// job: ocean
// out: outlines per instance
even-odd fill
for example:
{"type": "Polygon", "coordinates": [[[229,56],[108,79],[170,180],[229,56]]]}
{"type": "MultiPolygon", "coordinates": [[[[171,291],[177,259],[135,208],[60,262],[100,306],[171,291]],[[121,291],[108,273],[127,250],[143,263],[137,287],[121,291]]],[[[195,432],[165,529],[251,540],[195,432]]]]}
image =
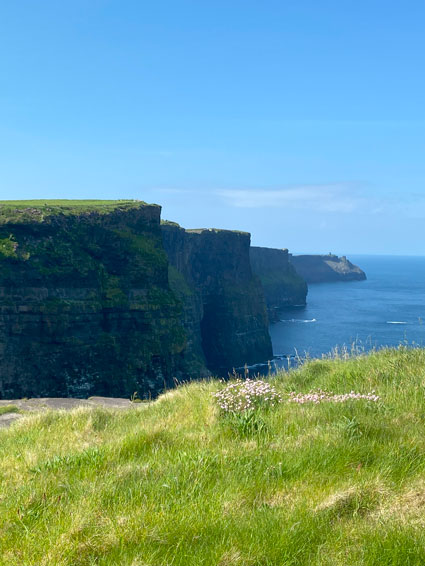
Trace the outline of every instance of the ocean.
{"type": "Polygon", "coordinates": [[[353,343],[357,348],[367,350],[403,344],[411,346],[425,346],[425,257],[377,256],[353,256],[348,258],[363,269],[367,276],[367,281],[310,284],[306,306],[286,309],[281,311],[279,321],[271,325],[270,330],[274,354],[278,359],[296,355],[318,357],[327,354],[337,347],[351,350],[353,343]]]}

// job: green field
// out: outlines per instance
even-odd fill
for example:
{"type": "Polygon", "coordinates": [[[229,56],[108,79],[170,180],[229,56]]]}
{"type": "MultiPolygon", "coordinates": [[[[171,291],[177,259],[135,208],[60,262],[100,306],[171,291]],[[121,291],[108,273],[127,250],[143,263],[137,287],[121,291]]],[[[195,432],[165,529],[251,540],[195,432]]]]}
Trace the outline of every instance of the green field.
{"type": "Polygon", "coordinates": [[[48,207],[71,207],[87,209],[108,207],[113,208],[120,206],[141,204],[141,201],[131,200],[132,199],[112,200],[98,200],[94,199],[90,200],[66,199],[38,199],[34,200],[0,200],[0,206],[15,208],[22,208],[33,207],[37,208],[48,207]]]}
{"type": "Polygon", "coordinates": [[[301,369],[269,378],[284,400],[274,408],[259,407],[251,420],[237,415],[232,419],[220,413],[212,393],[224,385],[215,381],[195,383],[170,391],[151,404],[140,403],[123,412],[101,409],[79,409],[69,412],[52,412],[24,417],[9,429],[0,431],[0,563],[9,566],[115,565],[150,566],[233,565],[256,566],[355,566],[359,565],[424,566],[425,560],[425,350],[401,348],[348,359],[308,361],[301,369]],[[354,400],[338,403],[289,403],[289,392],[305,393],[320,389],[336,393],[376,391],[380,401],[354,400]]]}
{"type": "Polygon", "coordinates": [[[125,209],[136,208],[147,203],[135,200],[83,200],[59,199],[55,200],[47,199],[40,199],[38,200],[0,200],[0,221],[17,221],[38,220],[42,217],[58,213],[76,215],[89,212],[95,212],[103,214],[110,212],[117,209],[125,209]]]}

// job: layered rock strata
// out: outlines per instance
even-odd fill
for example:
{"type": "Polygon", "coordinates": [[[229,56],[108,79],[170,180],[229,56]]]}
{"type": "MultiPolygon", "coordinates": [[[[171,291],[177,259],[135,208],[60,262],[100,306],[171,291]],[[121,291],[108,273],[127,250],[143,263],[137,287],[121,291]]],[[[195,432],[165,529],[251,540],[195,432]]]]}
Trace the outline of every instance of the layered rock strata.
{"type": "Polygon", "coordinates": [[[131,201],[66,201],[12,202],[2,201],[0,205],[0,398],[47,397],[129,396],[136,391],[140,397],[152,396],[178,381],[205,376],[211,372],[221,374],[234,367],[266,360],[272,356],[267,314],[260,281],[252,274],[249,259],[250,234],[227,231],[205,230],[184,230],[176,225],[160,227],[160,206],[131,201]]]}
{"type": "Polygon", "coordinates": [[[78,207],[73,202],[52,206],[48,201],[42,205],[0,205],[0,398],[40,396],[69,396],[86,397],[93,394],[113,396],[128,395],[138,390],[140,396],[148,396],[173,383],[173,378],[187,376],[183,355],[186,346],[186,336],[181,324],[181,306],[168,284],[168,262],[162,243],[159,206],[140,203],[117,203],[113,205],[78,207]]]}
{"type": "Polygon", "coordinates": [[[272,348],[268,328],[268,320],[263,293],[259,279],[252,274],[249,255],[250,237],[248,233],[224,230],[203,229],[197,230],[185,230],[174,223],[166,223],[162,225],[164,246],[170,262],[170,281],[172,288],[181,300],[184,307],[184,323],[189,342],[188,354],[201,365],[204,361],[209,370],[219,374],[236,367],[270,359],[272,355],[272,348]]]}

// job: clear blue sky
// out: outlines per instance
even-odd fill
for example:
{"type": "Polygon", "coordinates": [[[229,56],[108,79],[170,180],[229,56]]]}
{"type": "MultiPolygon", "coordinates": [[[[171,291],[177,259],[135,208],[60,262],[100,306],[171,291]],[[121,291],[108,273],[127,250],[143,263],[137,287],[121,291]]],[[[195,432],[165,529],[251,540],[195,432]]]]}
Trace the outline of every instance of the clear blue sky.
{"type": "Polygon", "coordinates": [[[425,188],[425,1],[412,1],[196,0],[192,1],[94,0],[1,0],[0,5],[0,198],[135,198],[163,204],[163,216],[189,227],[210,226],[250,230],[254,244],[289,248],[295,252],[307,252],[424,254],[425,188]]]}

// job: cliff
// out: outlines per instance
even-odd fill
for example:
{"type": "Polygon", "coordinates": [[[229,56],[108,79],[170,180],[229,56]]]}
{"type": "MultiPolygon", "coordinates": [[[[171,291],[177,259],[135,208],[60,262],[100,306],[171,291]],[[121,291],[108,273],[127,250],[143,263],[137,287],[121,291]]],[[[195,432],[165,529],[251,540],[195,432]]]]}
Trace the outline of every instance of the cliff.
{"type": "Polygon", "coordinates": [[[366,280],[366,274],[357,266],[351,263],[345,256],[339,257],[332,254],[327,255],[308,255],[290,256],[290,261],[295,268],[298,274],[302,277],[309,283],[345,281],[366,280]]]}
{"type": "Polygon", "coordinates": [[[307,285],[303,278],[298,274],[289,260],[288,249],[278,249],[259,247],[251,247],[250,252],[250,259],[253,272],[260,278],[264,292],[265,297],[270,319],[273,320],[277,317],[277,310],[288,306],[305,305],[307,293],[307,285]]]}
{"type": "Polygon", "coordinates": [[[51,396],[87,397],[91,395],[128,396],[137,391],[141,397],[148,397],[174,385],[175,379],[182,380],[209,375],[209,371],[222,373],[234,367],[270,359],[272,354],[264,297],[259,280],[252,274],[249,259],[250,235],[245,233],[211,230],[184,230],[176,224],[160,226],[160,206],[132,201],[0,201],[0,398],[51,396]]]}
{"type": "Polygon", "coordinates": [[[167,258],[163,248],[160,226],[160,206],[131,201],[2,201],[0,205],[0,398],[31,396],[50,396],[129,395],[135,391],[146,396],[174,383],[172,378],[186,376],[183,358],[187,338],[181,324],[181,305],[169,287],[167,258]]]}
{"type": "Polygon", "coordinates": [[[266,360],[272,358],[272,348],[268,328],[268,319],[260,281],[252,274],[249,255],[250,235],[246,233],[224,230],[201,229],[197,230],[186,230],[173,223],[164,223],[162,227],[164,246],[170,262],[170,282],[174,291],[182,301],[184,306],[184,324],[188,335],[189,349],[188,355],[200,364],[204,362],[211,371],[220,373],[231,368],[266,360]]]}

